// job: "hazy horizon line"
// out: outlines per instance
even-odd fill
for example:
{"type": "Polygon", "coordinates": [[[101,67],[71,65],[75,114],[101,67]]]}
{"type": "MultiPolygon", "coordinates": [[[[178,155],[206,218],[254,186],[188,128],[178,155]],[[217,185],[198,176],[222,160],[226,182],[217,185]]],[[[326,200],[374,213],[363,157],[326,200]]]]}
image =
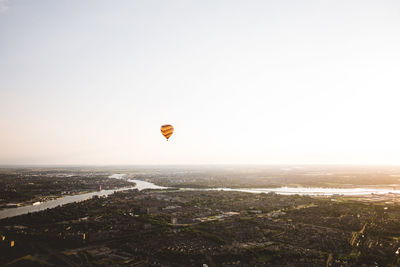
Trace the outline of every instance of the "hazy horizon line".
{"type": "Polygon", "coordinates": [[[293,163],[287,163],[277,164],[273,163],[269,164],[263,164],[235,163],[230,164],[220,163],[215,163],[209,164],[195,163],[193,164],[0,164],[0,168],[25,167],[180,167],[213,166],[246,166],[263,167],[261,166],[270,167],[275,167],[279,166],[286,167],[309,167],[313,166],[318,167],[375,167],[400,167],[400,164],[362,164],[340,163],[323,163],[325,164],[317,163],[316,164],[310,163],[303,163],[299,164],[293,163]]]}

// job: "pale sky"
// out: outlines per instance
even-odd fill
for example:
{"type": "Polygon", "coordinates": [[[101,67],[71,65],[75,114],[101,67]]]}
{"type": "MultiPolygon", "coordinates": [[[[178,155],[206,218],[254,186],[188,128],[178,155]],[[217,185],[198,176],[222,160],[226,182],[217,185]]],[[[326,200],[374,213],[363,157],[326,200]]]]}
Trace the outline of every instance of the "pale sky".
{"type": "Polygon", "coordinates": [[[297,0],[255,1],[209,0],[183,1],[17,0],[0,1],[0,164],[295,164],[400,164],[400,1],[336,0],[310,1],[297,0]],[[161,124],[174,124],[175,132],[167,143],[161,134],[161,124]]]}

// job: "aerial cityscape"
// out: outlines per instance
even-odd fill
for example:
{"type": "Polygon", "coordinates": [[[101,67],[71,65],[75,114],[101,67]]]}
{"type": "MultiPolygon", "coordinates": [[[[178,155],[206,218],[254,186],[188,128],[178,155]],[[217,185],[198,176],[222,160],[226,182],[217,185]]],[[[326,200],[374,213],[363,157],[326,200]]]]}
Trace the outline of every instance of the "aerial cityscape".
{"type": "Polygon", "coordinates": [[[400,266],[400,78],[400,0],[251,0],[247,1],[229,0],[117,0],[0,0],[0,266],[102,266],[171,267],[267,266],[308,267],[318,266],[391,267],[400,266]]]}
{"type": "Polygon", "coordinates": [[[179,166],[139,167],[41,168],[37,167],[5,168],[1,169],[1,206],[0,215],[1,261],[11,266],[145,266],[298,266],[397,266],[400,262],[399,254],[400,212],[400,167],[296,166],[179,166]],[[380,178],[381,184],[372,184],[371,177],[380,178]],[[334,184],[330,181],[327,177],[336,177],[334,184]],[[291,193],[290,188],[298,189],[291,193]],[[229,184],[232,188],[222,187],[229,184]]]}

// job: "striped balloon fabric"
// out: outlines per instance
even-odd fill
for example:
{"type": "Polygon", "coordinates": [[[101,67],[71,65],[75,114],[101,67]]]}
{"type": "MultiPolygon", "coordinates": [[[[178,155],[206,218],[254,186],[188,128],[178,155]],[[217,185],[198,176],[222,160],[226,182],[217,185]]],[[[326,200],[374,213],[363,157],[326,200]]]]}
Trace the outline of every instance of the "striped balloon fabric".
{"type": "Polygon", "coordinates": [[[167,140],[168,142],[168,140],[173,133],[174,131],[174,127],[172,125],[166,124],[161,126],[161,132],[163,135],[167,140]]]}

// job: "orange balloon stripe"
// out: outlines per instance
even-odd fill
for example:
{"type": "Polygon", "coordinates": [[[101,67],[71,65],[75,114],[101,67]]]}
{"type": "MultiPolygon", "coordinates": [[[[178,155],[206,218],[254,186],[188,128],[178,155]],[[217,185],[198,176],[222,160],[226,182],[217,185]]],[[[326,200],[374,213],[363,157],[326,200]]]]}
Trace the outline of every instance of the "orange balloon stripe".
{"type": "Polygon", "coordinates": [[[172,134],[173,133],[173,129],[165,131],[163,131],[162,134],[165,135],[171,133],[172,134]]]}
{"type": "Polygon", "coordinates": [[[172,134],[173,133],[172,129],[171,131],[161,133],[164,135],[172,134]]]}
{"type": "Polygon", "coordinates": [[[165,127],[161,127],[161,131],[164,131],[172,129],[172,130],[175,129],[171,126],[167,126],[165,127]]]}

